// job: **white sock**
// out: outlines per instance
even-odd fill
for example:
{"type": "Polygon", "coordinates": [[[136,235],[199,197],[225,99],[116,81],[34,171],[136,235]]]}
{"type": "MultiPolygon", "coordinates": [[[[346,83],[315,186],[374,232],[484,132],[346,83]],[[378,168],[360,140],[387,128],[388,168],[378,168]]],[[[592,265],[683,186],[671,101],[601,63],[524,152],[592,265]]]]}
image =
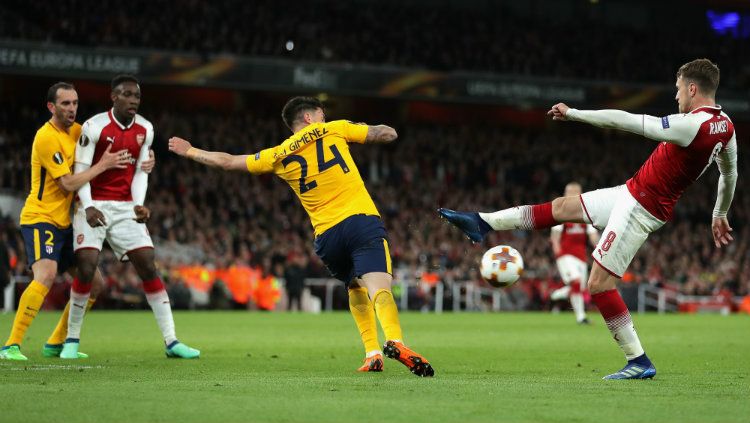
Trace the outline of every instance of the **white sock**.
{"type": "Polygon", "coordinates": [[[625,355],[627,360],[631,360],[645,354],[636,331],[629,312],[625,313],[605,321],[611,333],[625,355]]]}
{"type": "Polygon", "coordinates": [[[90,296],[90,292],[84,293],[77,293],[71,289],[69,314],[68,321],[68,331],[67,338],[80,339],[80,336],[83,320],[90,296]]]}
{"type": "Polygon", "coordinates": [[[579,293],[570,294],[570,302],[575,314],[576,320],[579,322],[586,318],[585,306],[584,305],[583,295],[579,293]]]}
{"type": "Polygon", "coordinates": [[[366,353],[366,358],[368,358],[372,357],[376,355],[382,355],[382,351],[380,350],[374,350],[366,353]]]}
{"type": "Polygon", "coordinates": [[[484,213],[480,212],[479,216],[495,230],[504,230],[523,229],[528,230],[533,229],[531,206],[524,205],[489,213],[484,213]]]}
{"type": "Polygon", "coordinates": [[[153,293],[147,293],[146,296],[148,302],[154,314],[155,318],[164,338],[166,345],[168,345],[177,340],[175,332],[175,327],[169,298],[167,292],[164,290],[153,293]]]}

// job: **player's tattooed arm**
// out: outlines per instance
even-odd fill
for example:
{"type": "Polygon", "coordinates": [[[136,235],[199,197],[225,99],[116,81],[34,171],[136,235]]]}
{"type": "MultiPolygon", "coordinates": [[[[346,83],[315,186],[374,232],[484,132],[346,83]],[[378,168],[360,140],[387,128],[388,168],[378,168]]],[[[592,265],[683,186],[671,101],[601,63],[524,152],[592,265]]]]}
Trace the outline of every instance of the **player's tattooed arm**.
{"type": "Polygon", "coordinates": [[[386,125],[372,125],[368,127],[368,132],[364,142],[371,143],[389,143],[393,141],[398,137],[397,133],[395,129],[386,125]]]}
{"type": "Polygon", "coordinates": [[[173,137],[169,139],[169,150],[181,156],[186,157],[199,163],[214,167],[221,168],[225,170],[234,170],[247,171],[247,164],[246,166],[247,155],[233,155],[222,152],[212,152],[199,149],[192,146],[189,141],[183,139],[178,137],[173,137]]]}

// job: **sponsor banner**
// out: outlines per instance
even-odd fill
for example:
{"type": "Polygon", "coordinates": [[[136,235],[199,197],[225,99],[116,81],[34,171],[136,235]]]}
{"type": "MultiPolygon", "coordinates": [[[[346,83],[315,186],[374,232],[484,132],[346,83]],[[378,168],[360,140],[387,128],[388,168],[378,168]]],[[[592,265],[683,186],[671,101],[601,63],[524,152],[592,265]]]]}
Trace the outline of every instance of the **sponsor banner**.
{"type": "MultiPolygon", "coordinates": [[[[669,83],[664,86],[537,78],[463,72],[437,72],[387,67],[299,62],[282,59],[267,59],[220,55],[206,57],[196,54],[137,50],[91,49],[33,43],[0,41],[0,73],[109,80],[113,75],[120,73],[136,73],[144,82],[162,84],[306,93],[313,92],[424,100],[507,105],[523,108],[548,107],[557,102],[566,102],[581,108],[615,108],[663,115],[677,112],[673,86],[669,83]]],[[[721,103],[727,112],[735,116],[750,116],[750,92],[720,92],[721,103]]]]}

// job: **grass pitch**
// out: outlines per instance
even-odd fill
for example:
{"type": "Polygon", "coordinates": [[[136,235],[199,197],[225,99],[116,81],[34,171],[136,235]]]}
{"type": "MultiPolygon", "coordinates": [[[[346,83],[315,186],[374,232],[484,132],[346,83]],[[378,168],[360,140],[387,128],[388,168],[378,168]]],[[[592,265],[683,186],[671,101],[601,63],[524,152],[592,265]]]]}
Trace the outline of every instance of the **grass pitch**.
{"type": "MultiPolygon", "coordinates": [[[[634,316],[645,347],[659,371],[652,381],[602,381],[601,376],[619,369],[625,361],[600,318],[594,314],[592,327],[577,327],[571,314],[401,314],[407,343],[428,357],[436,370],[435,379],[416,378],[401,364],[387,359],[384,373],[357,374],[363,351],[352,318],[346,313],[313,315],[234,312],[195,312],[175,314],[179,339],[202,350],[202,358],[191,361],[166,359],[156,324],[150,312],[93,312],[86,318],[81,349],[93,358],[75,361],[42,358],[41,347],[60,314],[45,311],[38,316],[22,347],[29,362],[0,362],[3,393],[0,402],[0,422],[370,422],[503,422],[748,422],[750,418],[750,320],[747,316],[688,315],[634,316]]],[[[10,329],[12,315],[0,316],[2,336],[10,329]]]]}

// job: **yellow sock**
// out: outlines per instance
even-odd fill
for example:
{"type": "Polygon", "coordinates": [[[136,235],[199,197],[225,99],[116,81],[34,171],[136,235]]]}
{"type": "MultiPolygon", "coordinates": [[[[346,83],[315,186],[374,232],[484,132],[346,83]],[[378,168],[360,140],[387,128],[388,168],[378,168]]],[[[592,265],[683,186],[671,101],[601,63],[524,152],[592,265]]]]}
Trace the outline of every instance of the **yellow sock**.
{"type": "Polygon", "coordinates": [[[70,306],[70,302],[68,302],[53,332],[47,341],[47,344],[52,345],[56,345],[63,344],[67,336],[67,326],[70,306]]]}
{"type": "Polygon", "coordinates": [[[367,289],[362,287],[352,288],[348,289],[350,311],[359,330],[366,353],[373,351],[381,350],[377,337],[377,327],[373,305],[369,298],[367,289]]]}
{"type": "Polygon", "coordinates": [[[11,345],[16,344],[20,345],[29,327],[38,313],[49,290],[45,285],[33,280],[24,291],[20,299],[18,309],[13,324],[10,335],[5,345],[11,345]]]}
{"type": "Polygon", "coordinates": [[[376,314],[378,319],[385,334],[386,340],[403,340],[402,332],[399,321],[398,313],[398,309],[392,294],[390,290],[384,289],[380,289],[375,294],[373,301],[376,314]]]}

